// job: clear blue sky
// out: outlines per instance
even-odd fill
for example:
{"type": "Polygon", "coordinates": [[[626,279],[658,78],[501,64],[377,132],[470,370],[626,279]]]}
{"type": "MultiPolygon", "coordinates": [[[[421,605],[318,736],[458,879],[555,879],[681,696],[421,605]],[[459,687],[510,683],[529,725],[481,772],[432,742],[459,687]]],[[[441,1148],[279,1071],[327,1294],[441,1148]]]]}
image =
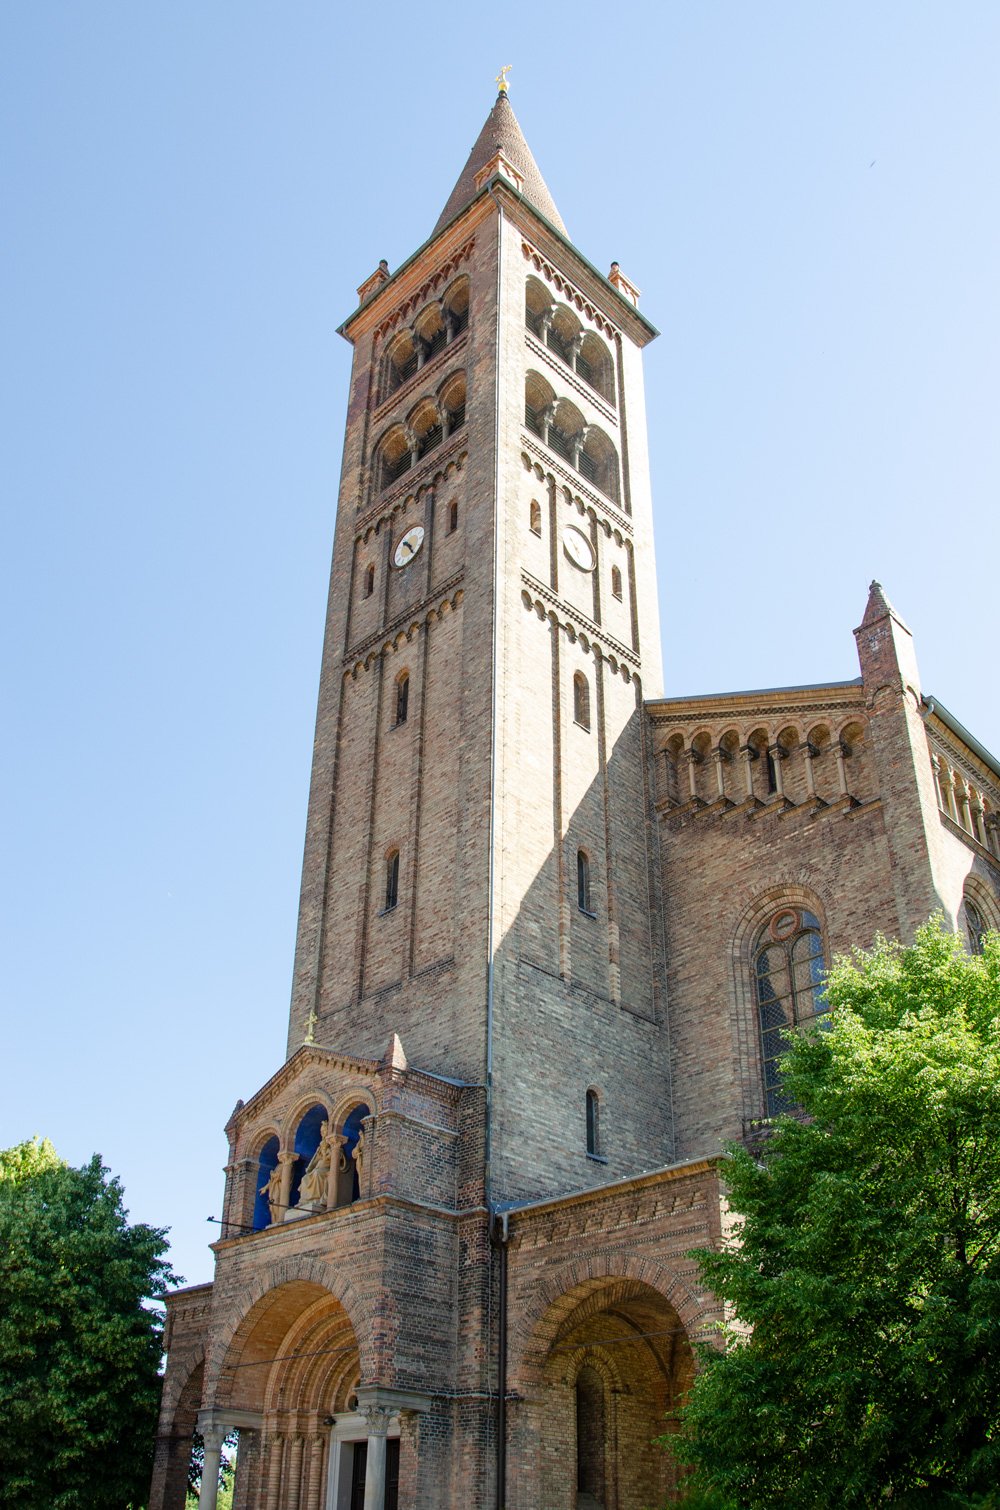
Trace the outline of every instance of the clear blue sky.
{"type": "Polygon", "coordinates": [[[915,631],[925,686],[998,752],[1000,711],[995,693],[1000,306],[997,281],[1000,8],[993,3],[594,3],[445,8],[251,0],[48,0],[6,5],[0,15],[2,490],[4,506],[4,1084],[0,1146],[39,1130],[75,1163],[97,1149],[123,1180],[134,1217],[173,1227],[176,1265],[191,1283],[210,1277],[207,1216],[220,1212],[227,1114],[279,1067],[283,1054],[313,721],[350,353],[335,331],[381,256],[394,268],[428,235],[494,98],[493,75],[511,62],[511,102],[575,241],[603,269],[618,259],[663,335],[646,358],[667,692],[683,694],[856,676],[852,631],[876,575],[915,631]]]}

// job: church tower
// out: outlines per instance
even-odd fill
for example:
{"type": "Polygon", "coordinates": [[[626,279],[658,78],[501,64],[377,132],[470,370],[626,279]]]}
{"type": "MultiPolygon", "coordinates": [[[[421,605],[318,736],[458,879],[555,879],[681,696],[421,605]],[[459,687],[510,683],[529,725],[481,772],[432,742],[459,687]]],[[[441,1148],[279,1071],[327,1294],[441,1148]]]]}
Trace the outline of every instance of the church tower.
{"type": "Polygon", "coordinates": [[[825,1015],[824,962],[881,932],[907,938],[935,904],[976,950],[1000,918],[1000,764],[920,683],[909,633],[875,582],[858,636],[860,678],[681,698],[662,695],[641,357],[654,332],[616,263],[605,278],[572,243],[502,90],[430,238],[394,273],[381,263],[342,328],[354,351],[322,671],[286,1062],[229,1118],[225,1200],[213,1282],[168,1296],[165,1375],[150,1510],[183,1510],[195,1424],[206,1442],[200,1510],[214,1510],[221,1442],[239,1430],[234,1510],[637,1510],[681,1496],[681,1477],[662,1434],[693,1379],[697,1341],[718,1340],[722,1309],[704,1286],[691,1250],[720,1246],[729,1228],[721,1172],[726,1141],[758,1149],[787,1105],[781,1060],[789,1031],[813,1031],[825,1015]]]}
{"type": "Polygon", "coordinates": [[[662,691],[641,354],[656,332],[636,309],[637,291],[614,266],[606,278],[574,247],[502,90],[430,238],[391,277],[384,263],[360,288],[360,305],[340,329],[354,349],[315,748],[288,1049],[291,1056],[306,1038],[376,1058],[395,1032],[411,1065],[489,1088],[489,1193],[496,1199],[524,1198],[608,1178],[593,1125],[587,1162],[587,1119],[614,1108],[614,1174],[665,1162],[671,1155],[660,954],[641,699],[662,691]],[[636,1089],[636,1066],[654,1070],[651,1095],[636,1089]]]}

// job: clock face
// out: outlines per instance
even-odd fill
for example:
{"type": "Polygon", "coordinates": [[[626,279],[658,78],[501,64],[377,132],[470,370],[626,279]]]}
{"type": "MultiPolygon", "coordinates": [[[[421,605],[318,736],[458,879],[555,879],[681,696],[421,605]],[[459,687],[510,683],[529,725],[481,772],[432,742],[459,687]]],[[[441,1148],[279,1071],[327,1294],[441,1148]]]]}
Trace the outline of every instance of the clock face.
{"type": "Polygon", "coordinates": [[[596,564],[596,557],[592,544],[583,531],[572,525],[567,525],[563,532],[563,543],[565,552],[569,559],[580,569],[587,572],[594,571],[596,564]]]}
{"type": "Polygon", "coordinates": [[[423,543],[425,532],[423,526],[416,525],[409,528],[399,541],[395,549],[393,557],[394,565],[398,568],[404,568],[419,552],[423,543]]]}

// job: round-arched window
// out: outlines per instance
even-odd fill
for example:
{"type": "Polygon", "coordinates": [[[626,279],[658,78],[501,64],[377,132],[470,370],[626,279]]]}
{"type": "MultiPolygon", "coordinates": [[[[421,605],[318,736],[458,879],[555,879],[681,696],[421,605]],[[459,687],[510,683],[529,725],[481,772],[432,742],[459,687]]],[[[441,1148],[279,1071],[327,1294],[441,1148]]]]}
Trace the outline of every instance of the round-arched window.
{"type": "Polygon", "coordinates": [[[825,966],[819,920],[812,914],[799,908],[785,907],[773,914],[758,936],[754,957],[754,979],[760,1031],[764,1086],[768,1117],[793,1109],[794,1104],[783,1090],[779,1059],[789,1046],[789,1032],[798,1027],[816,1024],[830,1013],[825,998],[825,966]]]}
{"type": "Polygon", "coordinates": [[[979,909],[967,896],[965,902],[965,909],[969,940],[970,950],[973,955],[982,955],[984,946],[984,935],[986,931],[986,924],[979,909]]]}

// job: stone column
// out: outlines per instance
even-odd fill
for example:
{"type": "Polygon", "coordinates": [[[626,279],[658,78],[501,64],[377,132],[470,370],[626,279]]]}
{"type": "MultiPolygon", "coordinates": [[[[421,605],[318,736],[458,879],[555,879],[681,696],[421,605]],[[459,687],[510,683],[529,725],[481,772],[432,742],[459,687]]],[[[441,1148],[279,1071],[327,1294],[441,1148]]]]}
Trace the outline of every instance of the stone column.
{"type": "Polygon", "coordinates": [[[717,794],[720,799],[725,798],[724,765],[727,758],[727,754],[720,745],[713,752],[716,774],[717,794]]]}
{"type": "Polygon", "coordinates": [[[748,744],[740,748],[740,755],[744,762],[746,790],[746,797],[751,800],[754,796],[752,763],[756,756],[755,750],[748,744]]]}
{"type": "Polygon", "coordinates": [[[281,1213],[278,1221],[283,1221],[290,1207],[291,1187],[294,1165],[297,1157],[294,1150],[281,1150],[278,1155],[278,1160],[282,1167],[279,1202],[281,1213]]]}
{"type": "Polygon", "coordinates": [[[768,750],[772,758],[775,775],[775,794],[779,799],[784,798],[782,764],[787,752],[777,743],[768,750]]]}
{"type": "Polygon", "coordinates": [[[802,746],[806,776],[808,797],[815,797],[816,793],[813,762],[814,756],[819,753],[807,740],[802,746]]]}
{"type": "Polygon", "coordinates": [[[212,1424],[205,1426],[202,1430],[204,1445],[204,1454],[199,1501],[199,1510],[216,1510],[222,1445],[227,1433],[227,1427],[212,1424]]]}
{"type": "Polygon", "coordinates": [[[280,1490],[283,1442],[283,1438],[279,1433],[275,1433],[270,1439],[270,1453],[266,1489],[265,1510],[278,1510],[280,1490]]]}
{"type": "Polygon", "coordinates": [[[697,794],[696,768],[700,758],[692,746],[686,753],[686,757],[688,762],[689,782],[689,795],[691,799],[697,799],[697,794]]]}
{"type": "Polygon", "coordinates": [[[286,1510],[298,1510],[301,1490],[302,1460],[304,1443],[302,1436],[296,1436],[291,1443],[285,1500],[286,1510]]]}
{"type": "Polygon", "coordinates": [[[307,1501],[307,1510],[319,1510],[323,1463],[324,1439],[320,1434],[312,1438],[307,1501]]]}
{"type": "Polygon", "coordinates": [[[387,1408],[376,1405],[362,1407],[368,1430],[364,1510],[383,1510],[386,1484],[386,1439],[391,1413],[387,1408]]]}
{"type": "Polygon", "coordinates": [[[847,746],[841,741],[837,741],[834,745],[834,751],[837,767],[840,793],[843,798],[847,798],[849,794],[846,774],[845,757],[850,752],[847,746]]]}

